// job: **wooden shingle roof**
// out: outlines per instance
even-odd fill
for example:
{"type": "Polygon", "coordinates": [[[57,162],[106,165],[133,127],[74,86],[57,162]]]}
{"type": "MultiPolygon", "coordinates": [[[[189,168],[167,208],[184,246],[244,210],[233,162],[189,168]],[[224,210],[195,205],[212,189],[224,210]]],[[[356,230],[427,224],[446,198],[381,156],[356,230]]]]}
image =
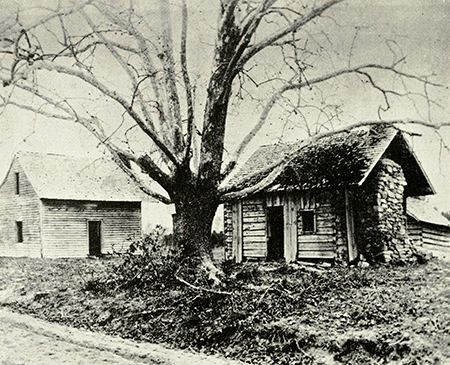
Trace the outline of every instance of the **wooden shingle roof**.
{"type": "Polygon", "coordinates": [[[403,167],[407,181],[417,185],[409,187],[409,195],[424,195],[433,193],[433,189],[419,162],[400,131],[393,127],[367,127],[338,133],[316,140],[310,140],[287,144],[264,145],[254,153],[229,183],[227,188],[232,191],[241,191],[255,184],[261,184],[259,191],[301,190],[323,188],[335,188],[359,186],[363,184],[377,163],[383,156],[394,159],[403,167]]]}
{"type": "Polygon", "coordinates": [[[415,198],[409,198],[407,202],[407,214],[411,217],[418,221],[447,227],[450,229],[450,221],[435,207],[430,203],[424,200],[415,198]]]}
{"type": "Polygon", "coordinates": [[[105,158],[83,158],[61,155],[24,152],[19,152],[15,156],[40,199],[76,200],[91,201],[141,202],[145,195],[137,186],[112,160],[105,158]]]}

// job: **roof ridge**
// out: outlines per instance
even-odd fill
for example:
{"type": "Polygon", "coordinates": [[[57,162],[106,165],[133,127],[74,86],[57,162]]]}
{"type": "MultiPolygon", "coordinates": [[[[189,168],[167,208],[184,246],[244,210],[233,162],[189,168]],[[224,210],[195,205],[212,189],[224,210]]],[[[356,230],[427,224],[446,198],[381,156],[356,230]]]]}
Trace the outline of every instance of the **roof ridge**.
{"type": "MultiPolygon", "coordinates": [[[[304,138],[291,141],[281,142],[279,141],[275,143],[269,143],[263,144],[258,147],[255,152],[264,147],[265,147],[288,146],[298,144],[310,140],[308,139],[313,139],[317,136],[315,135],[311,135],[313,136],[308,136],[304,138]]],[[[359,127],[348,130],[344,130],[336,132],[336,135],[347,133],[357,133],[362,131],[368,133],[373,129],[366,126],[361,126],[359,127]]],[[[383,128],[386,130],[389,129],[397,129],[391,126],[387,126],[383,128]]],[[[323,137],[325,138],[332,137],[333,135],[329,136],[323,137]]],[[[303,147],[305,146],[300,146],[303,147]]]]}
{"type": "Polygon", "coordinates": [[[71,155],[60,153],[50,152],[30,151],[26,151],[18,150],[15,155],[31,155],[44,157],[45,156],[60,157],[64,158],[79,159],[79,160],[84,159],[96,160],[97,159],[105,159],[109,160],[111,159],[107,156],[99,156],[97,157],[84,155],[80,156],[75,155],[71,155]]]}

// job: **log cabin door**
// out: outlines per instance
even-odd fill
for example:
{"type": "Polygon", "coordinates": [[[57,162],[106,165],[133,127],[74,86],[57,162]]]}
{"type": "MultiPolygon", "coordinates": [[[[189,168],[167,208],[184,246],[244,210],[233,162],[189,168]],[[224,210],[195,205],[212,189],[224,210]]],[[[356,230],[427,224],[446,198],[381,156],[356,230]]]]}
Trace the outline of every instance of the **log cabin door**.
{"type": "Polygon", "coordinates": [[[89,251],[89,255],[96,256],[100,256],[101,254],[101,221],[88,221],[88,235],[89,251]]]}
{"type": "Polygon", "coordinates": [[[275,207],[267,207],[267,260],[274,261],[284,259],[284,213],[282,205],[275,207]]]}

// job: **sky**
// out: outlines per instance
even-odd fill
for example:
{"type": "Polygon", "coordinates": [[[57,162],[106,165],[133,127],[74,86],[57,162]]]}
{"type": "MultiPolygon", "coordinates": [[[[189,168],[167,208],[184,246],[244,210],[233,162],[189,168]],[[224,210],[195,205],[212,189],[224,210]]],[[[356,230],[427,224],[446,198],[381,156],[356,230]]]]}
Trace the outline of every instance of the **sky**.
{"type": "MultiPolygon", "coordinates": [[[[363,0],[351,0],[333,9],[318,29],[324,32],[311,33],[311,38],[332,44],[333,54],[329,56],[334,68],[368,62],[391,62],[394,56],[398,58],[403,57],[402,70],[424,76],[442,84],[442,88],[427,90],[432,98],[440,104],[441,108],[432,107],[432,118],[433,122],[450,121],[450,95],[448,87],[450,83],[450,2],[443,0],[379,0],[375,2],[363,0]]],[[[16,150],[24,150],[79,155],[99,155],[98,143],[81,126],[68,122],[54,122],[29,113],[8,108],[0,110],[0,179],[6,173],[10,161],[16,150]]],[[[411,138],[411,144],[438,192],[438,197],[433,199],[439,204],[450,208],[450,154],[446,147],[450,146],[450,128],[440,130],[439,135],[433,130],[416,127],[412,131],[421,135],[411,138]]],[[[371,91],[367,84],[344,78],[331,86],[326,86],[317,94],[312,93],[304,98],[323,97],[331,104],[340,105],[343,110],[342,118],[349,122],[378,119],[376,105],[383,103],[382,94],[371,91]]],[[[217,18],[215,7],[219,1],[200,2],[192,0],[190,7],[192,27],[190,64],[194,73],[203,74],[202,70],[212,63],[210,48],[202,49],[213,42],[213,28],[217,18]]],[[[270,115],[270,121],[250,146],[244,160],[260,145],[285,140],[300,139],[306,137],[294,117],[287,118],[275,108],[270,115]]],[[[258,117],[263,104],[248,104],[244,101],[231,108],[226,142],[227,150],[231,150],[237,146],[239,138],[249,130],[258,117]]],[[[427,103],[412,103],[410,99],[404,98],[393,103],[390,111],[382,115],[387,119],[428,119],[427,103]]],[[[262,64],[267,62],[269,69],[272,55],[264,52],[257,61],[262,64]]],[[[201,91],[197,94],[199,114],[203,108],[201,91]]],[[[305,109],[304,118],[316,118],[314,112],[305,109]]],[[[36,5],[48,5],[50,0],[33,0],[36,5]]],[[[386,85],[394,85],[396,81],[380,78],[386,85]]],[[[263,80],[271,71],[254,76],[263,80]]],[[[417,86],[412,86],[413,92],[424,92],[417,86]]],[[[319,70],[311,68],[311,77],[319,70]]],[[[139,4],[144,5],[145,0],[135,0],[139,4]]],[[[112,64],[108,72],[115,72],[112,64]]],[[[33,14],[29,14],[29,18],[33,21],[33,14]]],[[[178,30],[175,22],[174,33],[178,30]]]]}

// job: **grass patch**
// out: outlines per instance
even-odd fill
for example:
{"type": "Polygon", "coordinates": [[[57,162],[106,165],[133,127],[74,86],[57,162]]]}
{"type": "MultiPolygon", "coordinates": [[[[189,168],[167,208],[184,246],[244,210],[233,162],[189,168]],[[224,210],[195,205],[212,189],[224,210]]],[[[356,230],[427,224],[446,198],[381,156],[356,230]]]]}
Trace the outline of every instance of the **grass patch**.
{"type": "MultiPolygon", "coordinates": [[[[44,319],[139,340],[163,343],[179,348],[190,348],[210,352],[217,352],[255,364],[365,364],[369,363],[430,364],[444,362],[450,358],[450,264],[435,261],[423,266],[351,268],[339,267],[318,271],[278,264],[259,264],[229,265],[224,268],[227,274],[227,295],[194,290],[174,281],[167,281],[168,285],[123,285],[117,278],[118,262],[114,259],[24,259],[0,258],[0,291],[3,303],[17,311],[31,314],[44,319]]],[[[187,277],[194,285],[207,285],[204,281],[193,282],[193,277],[187,277]]],[[[135,273],[129,277],[136,280],[135,273]]]]}

